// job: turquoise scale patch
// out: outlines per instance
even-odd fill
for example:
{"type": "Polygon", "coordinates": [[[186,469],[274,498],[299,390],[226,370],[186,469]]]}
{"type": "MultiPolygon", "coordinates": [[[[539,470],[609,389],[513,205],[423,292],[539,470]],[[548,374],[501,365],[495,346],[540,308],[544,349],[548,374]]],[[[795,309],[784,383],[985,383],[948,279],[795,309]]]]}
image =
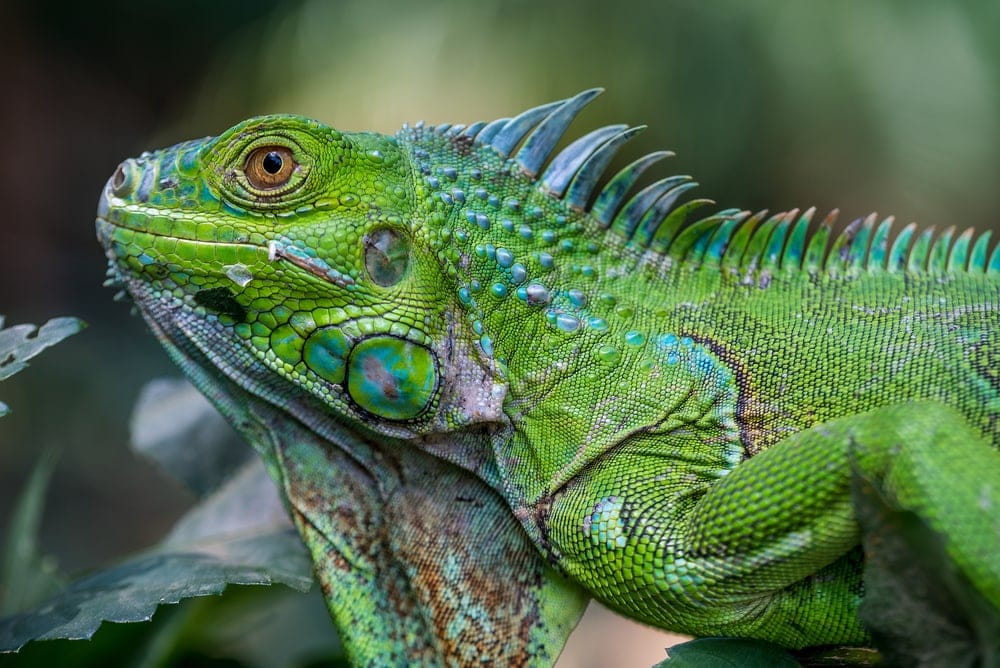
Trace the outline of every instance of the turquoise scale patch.
{"type": "Polygon", "coordinates": [[[390,336],[374,336],[357,343],[349,355],[347,374],[347,390],[352,399],[362,408],[372,414],[390,420],[406,420],[419,416],[430,404],[437,386],[438,374],[435,355],[425,346],[390,336]]]}
{"type": "Polygon", "coordinates": [[[301,358],[301,352],[303,348],[303,340],[291,325],[284,324],[275,328],[271,333],[269,339],[270,343],[270,347],[278,358],[287,363],[293,365],[299,362],[301,358]]]}
{"type": "Polygon", "coordinates": [[[315,374],[332,383],[340,384],[345,377],[346,358],[351,346],[350,340],[339,328],[331,326],[316,330],[306,340],[302,353],[303,361],[315,374]]]}

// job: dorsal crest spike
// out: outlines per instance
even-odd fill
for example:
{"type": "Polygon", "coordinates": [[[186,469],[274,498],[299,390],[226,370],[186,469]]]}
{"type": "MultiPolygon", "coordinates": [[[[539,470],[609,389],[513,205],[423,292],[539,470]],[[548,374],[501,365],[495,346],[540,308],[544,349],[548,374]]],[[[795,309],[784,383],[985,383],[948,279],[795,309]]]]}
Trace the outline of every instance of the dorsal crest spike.
{"type": "Polygon", "coordinates": [[[500,118],[486,124],[475,136],[475,144],[485,146],[490,144],[495,136],[510,122],[511,118],[500,118]]]}
{"type": "MultiPolygon", "coordinates": [[[[678,177],[677,185],[670,188],[658,198],[644,215],[637,228],[630,236],[633,243],[640,247],[649,247],[657,231],[674,209],[674,205],[680,196],[699,185],[688,177],[678,177]]],[[[708,200],[701,200],[702,204],[708,200]]]]}
{"type": "Polygon", "coordinates": [[[746,211],[742,211],[733,217],[726,220],[716,228],[709,238],[704,251],[699,259],[700,263],[717,270],[721,268],[723,259],[729,243],[733,235],[733,231],[750,213],[746,211]]]}
{"type": "Polygon", "coordinates": [[[986,273],[992,274],[996,274],[1000,273],[1000,242],[994,248],[986,268],[986,273]]]}
{"type": "Polygon", "coordinates": [[[525,111],[509,121],[494,136],[490,144],[502,157],[509,157],[514,148],[518,145],[528,132],[553,110],[567,102],[562,100],[533,108],[525,111]]]}
{"type": "Polygon", "coordinates": [[[649,249],[655,252],[663,254],[667,253],[670,244],[686,223],[688,218],[693,211],[703,206],[716,204],[710,199],[694,199],[675,208],[651,232],[651,237],[648,242],[649,249]]]}
{"type": "Polygon", "coordinates": [[[479,121],[469,125],[462,133],[463,137],[471,138],[475,138],[487,124],[485,121],[479,121]]]}
{"type": "Polygon", "coordinates": [[[629,200],[612,222],[611,229],[627,240],[631,239],[640,222],[650,213],[658,219],[666,214],[676,197],[670,198],[666,196],[679,185],[691,181],[691,176],[679,175],[657,181],[643,189],[629,200]]]}
{"type": "Polygon", "coordinates": [[[768,216],[768,210],[762,210],[748,217],[748,213],[744,211],[744,222],[734,229],[728,241],[721,263],[723,271],[736,274],[741,267],[744,254],[748,245],[756,230],[768,216]]]}
{"type": "Polygon", "coordinates": [[[549,114],[533,129],[516,155],[515,160],[526,174],[533,178],[538,175],[542,166],[554,149],[556,145],[580,110],[601,93],[604,89],[594,88],[583,92],[567,100],[549,114]]]}
{"type": "Polygon", "coordinates": [[[976,240],[971,251],[968,267],[968,271],[979,272],[986,272],[988,267],[988,250],[992,232],[989,229],[980,235],[976,240]]]}
{"type": "Polygon", "coordinates": [[[748,212],[732,209],[727,209],[692,223],[682,230],[671,243],[668,250],[671,256],[683,261],[699,264],[716,230],[732,219],[744,220],[748,212]]]}
{"type": "Polygon", "coordinates": [[[954,233],[956,228],[953,225],[948,227],[940,234],[933,241],[929,255],[927,270],[934,272],[944,272],[946,269],[949,251],[954,233]]]}
{"type": "Polygon", "coordinates": [[[793,222],[800,212],[796,209],[787,212],[781,216],[772,232],[764,251],[761,261],[761,267],[773,273],[780,268],[789,232],[793,222]]]}
{"type": "Polygon", "coordinates": [[[866,219],[859,217],[846,226],[834,240],[828,254],[825,267],[827,271],[835,275],[842,273],[847,267],[850,250],[853,240],[866,219]]]}
{"type": "Polygon", "coordinates": [[[586,159],[572,178],[565,200],[568,206],[581,211],[585,209],[597,183],[610,161],[623,144],[646,129],[646,126],[636,126],[625,130],[609,139],[590,155],[586,159]]]}
{"type": "Polygon", "coordinates": [[[871,271],[879,271],[888,269],[888,254],[889,248],[888,241],[894,220],[892,216],[889,216],[879,224],[871,240],[869,251],[867,268],[871,271]]]}
{"type": "Polygon", "coordinates": [[[802,267],[810,274],[817,274],[823,269],[827,255],[827,248],[833,227],[839,216],[839,209],[832,209],[824,218],[808,243],[802,267]]]}
{"type": "Polygon", "coordinates": [[[748,240],[744,250],[741,265],[751,273],[759,269],[774,229],[784,220],[786,214],[782,212],[771,216],[757,226],[748,240]]]}
{"type": "Polygon", "coordinates": [[[890,248],[886,266],[888,271],[893,272],[901,272],[906,270],[909,254],[910,242],[917,227],[916,223],[912,222],[904,227],[899,233],[890,248]]]}
{"type": "Polygon", "coordinates": [[[963,231],[956,240],[948,256],[946,271],[950,273],[969,270],[970,253],[972,240],[974,237],[974,229],[970,227],[963,231]]]}
{"type": "Polygon", "coordinates": [[[931,243],[934,235],[935,227],[931,226],[918,235],[911,249],[907,258],[907,271],[911,273],[916,273],[928,270],[928,260],[931,243]]]}
{"type": "Polygon", "coordinates": [[[801,270],[806,248],[806,243],[808,228],[815,213],[815,207],[809,207],[792,226],[789,236],[781,261],[781,269],[787,271],[794,271],[801,270]]]}
{"type": "Polygon", "coordinates": [[[865,218],[859,227],[847,250],[846,269],[850,274],[855,275],[864,270],[868,262],[870,245],[878,216],[874,212],[865,218]]]}
{"type": "MultiPolygon", "coordinates": [[[[406,134],[417,137],[428,132],[451,141],[465,156],[472,146],[489,147],[503,158],[501,177],[517,176],[514,164],[528,180],[522,184],[574,211],[573,229],[577,233],[593,234],[602,228],[616,237],[611,245],[630,253],[639,252],[644,262],[657,263],[659,255],[734,277],[743,284],[767,287],[779,272],[786,277],[797,272],[851,280],[865,273],[885,272],[898,273],[1000,273],[1000,245],[992,244],[990,231],[977,235],[972,228],[959,231],[952,226],[936,234],[932,226],[918,233],[914,223],[897,230],[891,217],[881,220],[874,214],[857,219],[838,232],[833,232],[838,213],[835,208],[811,231],[815,208],[773,214],[727,209],[697,220],[688,220],[694,210],[713,202],[703,199],[680,201],[697,184],[686,174],[662,178],[633,193],[633,189],[650,166],[674,153],[660,150],[639,158],[613,175],[601,189],[596,188],[617,150],[646,126],[607,125],[588,132],[555,154],[555,149],[580,111],[603,91],[596,87],[566,99],[528,109],[514,117],[464,125],[447,123],[428,127],[419,122],[406,134]]],[[[489,229],[489,217],[470,208],[464,213],[484,229],[489,229]]],[[[440,193],[442,202],[464,201],[465,193],[461,189],[440,193]]],[[[496,207],[500,197],[477,185],[476,195],[496,207]]],[[[438,177],[432,174],[433,165],[418,165],[432,187],[437,188],[438,177]]],[[[446,179],[455,180],[455,167],[440,168],[446,179]]],[[[520,234],[530,240],[534,231],[522,224],[520,234]]],[[[506,219],[503,226],[509,233],[516,224],[506,219]]],[[[544,207],[532,206],[532,216],[540,215],[544,207]]],[[[674,262],[659,262],[660,269],[678,265],[674,262]]],[[[574,240],[562,240],[563,247],[574,248],[574,240]]],[[[520,198],[512,198],[510,206],[516,211],[520,198]]],[[[420,148],[420,159],[427,160],[428,152],[420,148]]],[[[587,248],[596,249],[595,239],[589,239],[587,248]]],[[[559,215],[561,225],[571,218],[559,215]]],[[[481,180],[483,169],[472,179],[481,180]]]]}
{"type": "Polygon", "coordinates": [[[591,210],[595,217],[604,227],[608,227],[618,211],[625,196],[641,175],[649,166],[667,157],[673,156],[673,152],[665,151],[660,151],[649,154],[638,159],[624,168],[611,179],[598,196],[591,210]]]}
{"type": "Polygon", "coordinates": [[[541,186],[550,194],[556,197],[561,198],[584,163],[610,139],[628,128],[624,125],[613,125],[599,128],[576,140],[560,152],[551,162],[540,180],[541,186]]]}

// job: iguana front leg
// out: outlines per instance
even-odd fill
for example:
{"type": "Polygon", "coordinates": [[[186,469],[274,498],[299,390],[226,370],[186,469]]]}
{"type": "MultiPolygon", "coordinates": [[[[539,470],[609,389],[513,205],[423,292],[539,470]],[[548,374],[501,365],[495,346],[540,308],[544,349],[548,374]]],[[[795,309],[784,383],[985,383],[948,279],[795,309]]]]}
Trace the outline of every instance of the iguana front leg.
{"type": "Polygon", "coordinates": [[[942,538],[949,556],[991,606],[1000,607],[1000,455],[959,412],[936,402],[912,402],[834,420],[797,433],[743,463],[694,498],[675,472],[675,463],[638,454],[649,452],[648,445],[630,451],[628,442],[610,464],[598,463],[553,497],[549,539],[567,571],[615,608],[692,633],[749,636],[772,640],[791,647],[830,642],[859,643],[867,637],[856,616],[861,591],[857,545],[861,537],[850,498],[853,475],[872,482],[891,505],[916,513],[942,538]]]}

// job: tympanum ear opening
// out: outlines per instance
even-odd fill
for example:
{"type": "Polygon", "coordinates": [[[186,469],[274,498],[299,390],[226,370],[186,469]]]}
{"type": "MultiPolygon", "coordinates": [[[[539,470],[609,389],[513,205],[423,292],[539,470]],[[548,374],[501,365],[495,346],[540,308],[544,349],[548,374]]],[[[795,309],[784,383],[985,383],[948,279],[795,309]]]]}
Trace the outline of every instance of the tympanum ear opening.
{"type": "Polygon", "coordinates": [[[409,265],[410,245],[409,239],[392,228],[379,228],[364,236],[364,258],[365,268],[372,281],[381,287],[390,287],[400,282],[406,274],[409,265]]]}

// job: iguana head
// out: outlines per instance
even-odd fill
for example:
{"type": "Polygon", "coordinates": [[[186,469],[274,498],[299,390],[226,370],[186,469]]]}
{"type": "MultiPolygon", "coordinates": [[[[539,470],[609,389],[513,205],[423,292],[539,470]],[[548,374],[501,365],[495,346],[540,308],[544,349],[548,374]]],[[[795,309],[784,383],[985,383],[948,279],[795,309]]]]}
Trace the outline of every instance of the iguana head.
{"type": "Polygon", "coordinates": [[[144,313],[171,319],[196,340],[206,328],[228,334],[235,353],[227,360],[227,350],[212,350],[212,357],[233,366],[237,349],[250,352],[254,360],[322,399],[337,411],[397,433],[425,430],[438,419],[446,361],[456,353],[448,338],[449,305],[443,297],[440,266],[416,233],[412,166],[392,137],[366,133],[346,134],[299,116],[271,116],[247,120],[218,137],[184,143],[122,162],[107,184],[99,207],[97,228],[113,268],[144,313]]]}

